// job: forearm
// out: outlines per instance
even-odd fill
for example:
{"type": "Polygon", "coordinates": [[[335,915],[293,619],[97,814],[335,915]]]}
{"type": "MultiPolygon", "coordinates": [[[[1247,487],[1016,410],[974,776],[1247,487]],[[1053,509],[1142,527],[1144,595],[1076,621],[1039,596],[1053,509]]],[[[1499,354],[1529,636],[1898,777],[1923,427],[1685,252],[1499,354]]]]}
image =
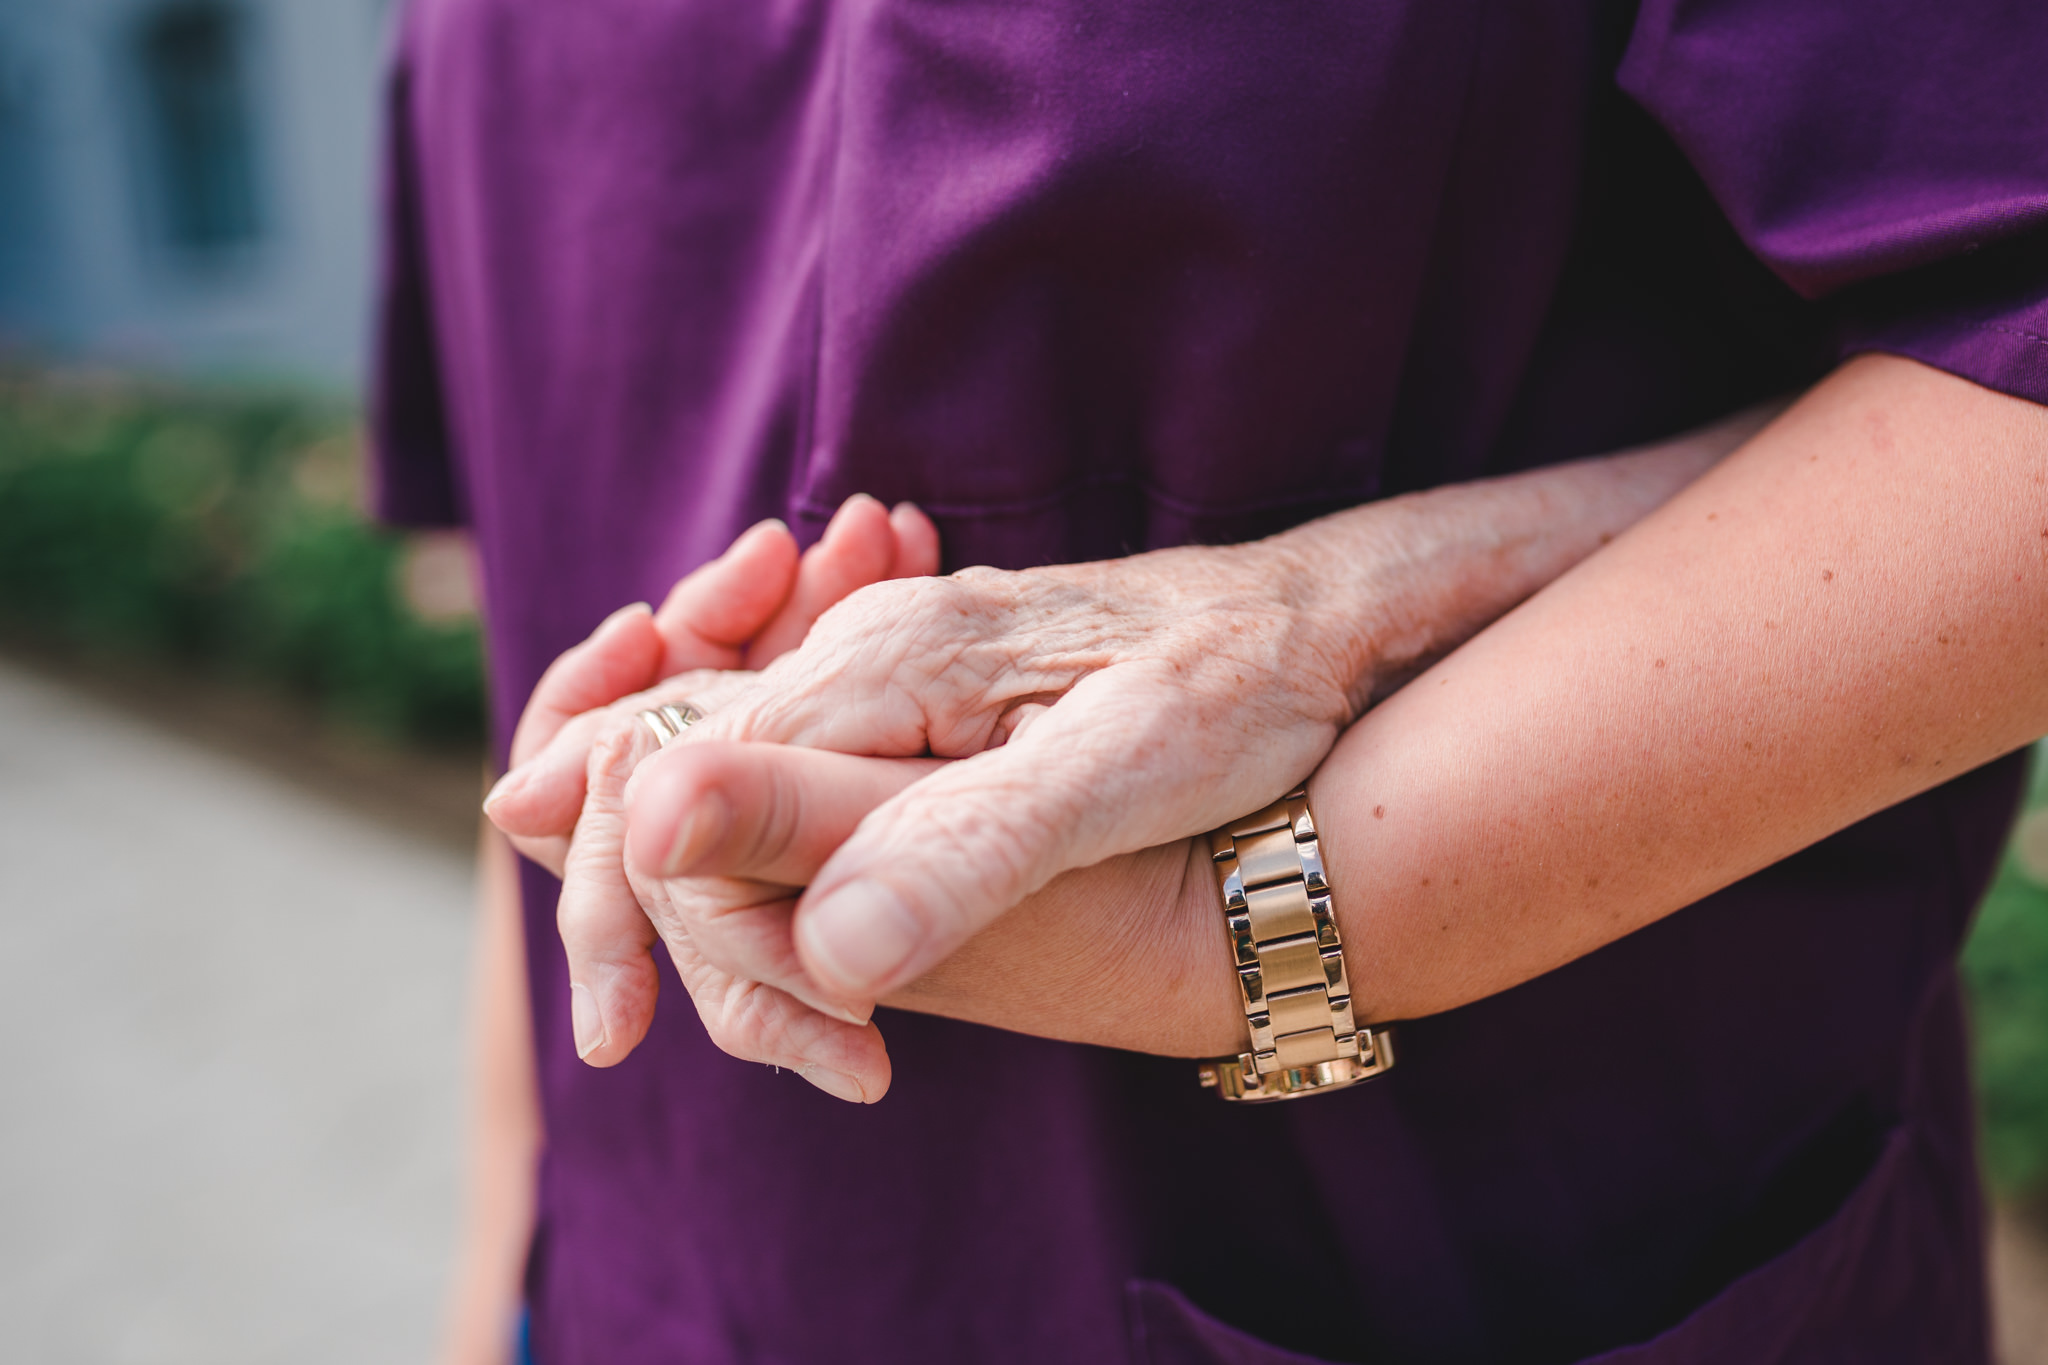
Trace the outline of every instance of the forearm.
{"type": "Polygon", "coordinates": [[[506,840],[486,827],[479,850],[479,920],[472,979],[471,1105],[465,1227],[451,1284],[443,1359],[446,1365],[507,1365],[511,1358],[526,1255],[532,1231],[535,1169],[541,1143],[516,865],[506,840]]]}
{"type": "MultiPolygon", "coordinates": [[[[1650,447],[1499,479],[1441,488],[1338,513],[1266,541],[1240,547],[1268,597],[1293,595],[1292,615],[1321,629],[1313,663],[1341,677],[1353,714],[1608,543],[1755,433],[1783,406],[1772,404],[1650,447]]],[[[1006,913],[941,965],[889,998],[890,1004],[1065,1038],[1174,1053],[1220,1053],[1242,1042],[1237,990],[1225,960],[1204,840],[1190,852],[1164,847],[1069,872],[1006,913]],[[1071,941],[1084,923],[1099,972],[1077,971],[1071,956],[1046,952],[1046,945],[1071,941]]],[[[1171,562],[1160,563],[1161,591],[1174,591],[1171,562]]],[[[1271,796],[1248,791],[1234,799],[1248,808],[1271,796]]],[[[1115,566],[1081,565],[1062,571],[1081,576],[1115,566]]]]}
{"type": "MultiPolygon", "coordinates": [[[[1558,775],[1546,754],[1501,784],[1492,759],[1608,719],[1640,719],[1624,682],[1582,676],[1595,650],[1640,615],[1667,630],[1674,606],[1640,590],[1663,572],[1620,553],[1643,533],[1621,534],[1738,443],[1726,430],[1652,450],[1373,504],[1249,546],[1175,549],[1111,562],[1011,573],[986,570],[859,594],[825,617],[804,649],[696,730],[664,772],[697,774],[634,807],[647,867],[661,864],[710,775],[685,758],[727,740],[754,754],[780,746],[855,754],[961,756],[896,786],[822,842],[820,864],[765,877],[780,887],[803,884],[789,940],[803,978],[829,998],[888,1003],[1055,1037],[1169,1053],[1216,1054],[1241,1046],[1243,1025],[1209,868],[1193,835],[1269,800],[1323,761],[1367,699],[1507,611],[1539,625],[1480,635],[1521,646],[1472,645],[1353,725],[1317,785],[1348,943],[1360,948],[1354,995],[1374,1017],[1455,1003],[1586,950],[1590,929],[1528,902],[1517,859],[1556,856],[1502,837],[1527,821],[1531,784],[1558,775]],[[1446,893],[1463,893],[1454,838],[1465,835],[1502,881],[1457,946],[1478,966],[1437,965],[1446,893]],[[1585,640],[1563,667],[1548,635],[1556,589],[1511,609],[1581,559],[1614,600],[1577,601],[1564,640],[1585,640]],[[1518,908],[1551,936],[1535,945],[1491,941],[1505,931],[1493,899],[1518,908]],[[1387,850],[1388,782],[1401,783],[1413,845],[1387,850]],[[1483,683],[1446,696],[1474,658],[1489,658],[1483,683]],[[1396,957],[1417,974],[1401,981],[1376,969],[1396,957]]],[[[1641,740],[1617,730],[1568,778],[1595,782],[1626,766],[1610,751],[1641,740]]],[[[1740,604],[1708,565],[1693,584],[1703,612],[1740,604]]],[[[763,876],[726,863],[693,858],[691,876],[763,876]]],[[[754,793],[746,809],[812,809],[754,793]]],[[[1612,903],[1600,899],[1598,929],[1618,935],[1612,903]]],[[[1784,521],[1797,529],[1818,513],[1800,505],[1784,521]]]]}
{"type": "Polygon", "coordinates": [[[1312,784],[1357,999],[1374,1019],[1427,1015],[1506,989],[1603,945],[1881,809],[2048,732],[2048,413],[1910,363],[1873,357],[1845,368],[1718,468],[1349,729],[1312,784]]]}
{"type": "Polygon", "coordinates": [[[1636,523],[1760,430],[1784,405],[1770,404],[1742,411],[1704,428],[1641,448],[1505,477],[1427,490],[1330,515],[1261,544],[1284,555],[1284,572],[1314,616],[1342,626],[1333,647],[1349,652],[1343,668],[1352,685],[1351,712],[1354,717],[1636,523]]]}

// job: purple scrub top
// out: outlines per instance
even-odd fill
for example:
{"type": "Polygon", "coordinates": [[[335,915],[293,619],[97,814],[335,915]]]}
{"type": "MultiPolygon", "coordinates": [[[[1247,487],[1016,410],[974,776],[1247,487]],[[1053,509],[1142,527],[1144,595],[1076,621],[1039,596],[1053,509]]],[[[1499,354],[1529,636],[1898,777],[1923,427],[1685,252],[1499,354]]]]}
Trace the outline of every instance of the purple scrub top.
{"type": "MultiPolygon", "coordinates": [[[[2048,4],[1882,0],[1285,0],[415,0],[403,17],[391,86],[376,425],[383,513],[400,522],[472,525],[483,552],[500,739],[546,663],[622,602],[654,598],[759,517],[781,515],[808,541],[851,492],[919,501],[941,526],[947,564],[1036,565],[1258,536],[1373,497],[1613,449],[1809,384],[1852,351],[1892,350],[2039,403],[2048,394],[2048,4]]],[[[1955,954],[2014,804],[2010,761],[1951,782],[1540,980],[1404,1029],[1402,1066],[1383,1081],[1308,1103],[1231,1109],[1197,1088],[1189,1065],[885,1011],[897,1081],[882,1104],[856,1108],[710,1046],[672,975],[648,1042],[612,1071],[575,1061],[550,879],[526,869],[527,939],[547,1144],[527,1287],[540,1363],[845,1362],[1973,1362],[1986,1359],[1981,1227],[1955,954]]]]}

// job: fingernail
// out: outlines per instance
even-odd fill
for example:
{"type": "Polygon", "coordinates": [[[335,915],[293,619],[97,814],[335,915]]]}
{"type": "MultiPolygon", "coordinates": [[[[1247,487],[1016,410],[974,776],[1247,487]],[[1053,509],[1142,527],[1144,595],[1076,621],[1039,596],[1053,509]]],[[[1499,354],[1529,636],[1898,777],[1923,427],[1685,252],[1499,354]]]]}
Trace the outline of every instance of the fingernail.
{"type": "Polygon", "coordinates": [[[897,893],[880,883],[857,881],[835,890],[809,909],[801,926],[813,965],[843,995],[874,996],[917,947],[921,937],[918,924],[897,893]]]}
{"type": "Polygon", "coordinates": [[[601,1013],[594,994],[588,986],[580,983],[571,983],[571,1022],[578,1057],[583,1060],[605,1043],[607,1037],[601,1013]]]}
{"type": "Polygon", "coordinates": [[[665,877],[681,876],[724,839],[730,827],[732,815],[730,804],[720,791],[712,790],[703,794],[682,818],[660,874],[665,877]]]}
{"type": "Polygon", "coordinates": [[[494,807],[513,796],[526,785],[530,777],[530,770],[522,765],[503,775],[494,785],[482,803],[482,809],[487,818],[492,817],[494,807]]]}
{"type": "Polygon", "coordinates": [[[857,1010],[852,1007],[823,999],[802,999],[804,1003],[834,1019],[860,1027],[866,1026],[871,1020],[873,1007],[869,1006],[862,1010],[857,1010]]]}
{"type": "Polygon", "coordinates": [[[838,1099],[853,1103],[865,1103],[866,1098],[864,1090],[853,1076],[808,1062],[798,1069],[798,1074],[809,1083],[838,1099]]]}

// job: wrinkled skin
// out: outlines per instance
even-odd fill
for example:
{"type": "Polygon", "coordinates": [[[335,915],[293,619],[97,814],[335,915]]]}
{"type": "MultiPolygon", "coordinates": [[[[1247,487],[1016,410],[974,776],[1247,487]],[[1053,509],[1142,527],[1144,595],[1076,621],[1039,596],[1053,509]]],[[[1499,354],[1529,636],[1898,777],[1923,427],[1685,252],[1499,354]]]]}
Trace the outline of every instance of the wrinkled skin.
{"type": "MultiPolygon", "coordinates": [[[[523,853],[566,881],[557,919],[572,961],[572,1014],[581,1054],[600,1065],[619,1060],[643,1037],[660,987],[648,952],[655,935],[623,873],[624,784],[639,743],[652,747],[652,737],[635,718],[639,711],[665,701],[690,700],[705,708],[723,704],[759,666],[799,643],[819,613],[854,590],[894,574],[928,574],[937,566],[937,532],[914,506],[888,510],[858,495],[843,506],[817,545],[799,558],[794,540],[779,522],[762,523],[742,536],[727,553],[678,583],[658,613],[641,606],[623,608],[552,665],[537,686],[514,736],[511,770],[486,801],[485,811],[523,853]]],[[[677,964],[711,1001],[723,1000],[750,1021],[773,1020],[792,1008],[768,988],[731,989],[705,975],[684,950],[677,964]]]]}
{"type": "MultiPolygon", "coordinates": [[[[560,917],[577,992],[579,1050],[597,1065],[619,1060],[645,1034],[655,999],[645,954],[656,933],[666,944],[712,1039],[734,1055],[790,1067],[838,1096],[875,1100],[889,1083],[886,1050],[867,1016],[878,1000],[1043,1034],[1176,1053],[1229,1051],[1238,1025],[1210,880],[1187,837],[1242,811],[1247,787],[1277,795],[1312,769],[1356,707],[1357,680],[1312,600],[1292,600],[1286,551],[1269,545],[1163,552],[1108,564],[876,584],[821,616],[805,646],[753,680],[696,674],[609,706],[589,742],[566,730],[557,748],[587,743],[587,798],[566,865],[560,917]],[[926,908],[922,953],[864,987],[818,970],[796,908],[856,852],[894,871],[906,846],[933,875],[903,890],[926,908]],[[654,697],[690,697],[713,714],[656,758],[653,736],[632,717],[654,697]],[[644,815],[630,844],[618,834],[628,797],[644,815]],[[1128,988],[1135,971],[1161,996],[1145,1005],[1128,988]]],[[[593,645],[579,666],[593,673],[616,643],[593,645]]]]}
{"type": "MultiPolygon", "coordinates": [[[[1359,679],[1371,673],[1353,623],[1332,621],[1304,594],[1285,547],[1268,544],[1172,550],[1112,562],[1017,572],[975,569],[945,578],[886,583],[856,594],[821,618],[803,650],[788,656],[704,724],[702,740],[730,738],[890,756],[930,754],[958,760],[883,802],[813,878],[795,927],[798,960],[826,996],[857,1003],[879,998],[922,976],[975,933],[1063,872],[1189,837],[1283,793],[1310,773],[1358,708],[1359,679]]],[[[737,958],[728,965],[744,973],[764,964],[737,958]]]]}
{"type": "MultiPolygon", "coordinates": [[[[935,760],[858,757],[803,747],[708,740],[675,746],[637,768],[630,782],[626,880],[669,949],[713,1042],[737,1056],[788,1067],[841,1098],[879,1099],[891,1079],[887,1055],[876,1029],[793,1008],[805,986],[791,931],[797,895],[872,810],[942,765],[935,760]],[[714,968],[698,944],[711,939],[762,964],[753,979],[714,968]],[[751,986],[754,979],[790,983],[782,989],[751,986]]],[[[1183,840],[1066,873],[997,919],[931,971],[884,997],[885,1004],[1057,1038],[1170,1054],[1215,1055],[1235,1049],[1242,1024],[1211,876],[1196,841],[1183,840]]],[[[629,733],[611,753],[623,772],[653,749],[629,733]]]]}
{"type": "MultiPolygon", "coordinates": [[[[887,1056],[867,1019],[877,1000],[1092,1043],[1187,1054],[1232,1051],[1243,1041],[1212,879],[1191,836],[1274,799],[1307,776],[1361,711],[1635,522],[1762,424],[1755,411],[1645,450],[1368,504],[1246,546],[1181,548],[1095,564],[881,582],[855,591],[818,619],[801,647],[752,677],[686,679],[657,693],[692,697],[712,713],[659,755],[632,716],[646,698],[619,703],[541,751],[533,766],[559,772],[586,764],[590,803],[567,865],[562,914],[581,1053],[600,1066],[620,1060],[647,1028],[653,992],[630,989],[657,928],[690,985],[714,1042],[735,1055],[795,1067],[832,1093],[873,1100],[887,1084],[887,1056]],[[805,856],[773,867],[740,855],[759,830],[815,826],[805,856]]],[[[565,826],[586,785],[560,781],[551,817],[565,826]]],[[[596,648],[577,667],[602,672],[596,648]]]]}

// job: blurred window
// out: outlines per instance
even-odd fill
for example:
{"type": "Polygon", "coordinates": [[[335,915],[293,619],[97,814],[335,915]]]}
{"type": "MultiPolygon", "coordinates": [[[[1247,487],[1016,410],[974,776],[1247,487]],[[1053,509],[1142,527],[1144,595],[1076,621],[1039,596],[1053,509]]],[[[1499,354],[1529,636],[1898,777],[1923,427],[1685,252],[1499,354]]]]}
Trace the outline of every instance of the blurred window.
{"type": "Polygon", "coordinates": [[[261,232],[252,107],[246,67],[247,25],[243,12],[229,4],[184,0],[159,6],[145,16],[138,35],[145,132],[155,169],[162,230],[175,247],[210,252],[253,242],[261,232]]]}
{"type": "Polygon", "coordinates": [[[47,241],[46,194],[42,74],[28,52],[0,31],[0,328],[19,320],[17,310],[38,291],[47,241]]]}

